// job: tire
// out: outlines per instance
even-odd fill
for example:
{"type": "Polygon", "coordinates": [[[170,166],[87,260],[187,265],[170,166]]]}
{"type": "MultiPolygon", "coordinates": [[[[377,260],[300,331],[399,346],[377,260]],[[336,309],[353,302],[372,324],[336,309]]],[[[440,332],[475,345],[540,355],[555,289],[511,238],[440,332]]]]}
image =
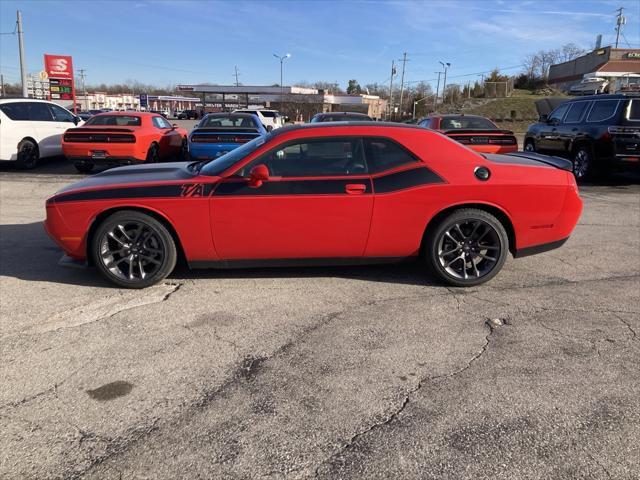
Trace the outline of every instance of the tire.
{"type": "Polygon", "coordinates": [[[177,259],[176,245],[171,234],[163,224],[149,215],[134,210],[123,210],[110,215],[97,228],[91,240],[90,253],[94,263],[103,277],[120,287],[129,288],[144,288],[155,284],[166,278],[174,269],[177,259]]]}
{"type": "Polygon", "coordinates": [[[157,144],[156,143],[152,143],[148,150],[145,162],[148,163],[158,163],[160,159],[159,154],[159,148],[157,144]]]}
{"type": "Polygon", "coordinates": [[[90,163],[86,163],[76,162],[74,165],[76,169],[79,173],[83,173],[87,174],[92,172],[94,167],[94,165],[90,163]]]}
{"type": "Polygon", "coordinates": [[[181,147],[179,155],[178,161],[188,161],[189,159],[188,144],[187,139],[185,136],[182,141],[181,147]]]}
{"type": "Polygon", "coordinates": [[[573,174],[577,181],[584,181],[592,178],[594,171],[594,159],[591,148],[585,145],[575,147],[572,158],[573,166],[573,174]]]}
{"type": "Polygon", "coordinates": [[[507,233],[501,222],[493,215],[482,210],[469,208],[465,208],[454,211],[437,224],[428,234],[426,244],[426,260],[433,274],[443,282],[456,287],[469,287],[481,284],[490,280],[500,271],[506,260],[509,249],[509,241],[507,233]]]}
{"type": "Polygon", "coordinates": [[[32,169],[36,167],[39,160],[39,152],[38,145],[33,141],[28,139],[24,139],[19,143],[18,148],[18,153],[16,162],[16,166],[21,169],[27,170],[32,169]]]}
{"type": "Polygon", "coordinates": [[[535,145],[534,141],[530,139],[527,139],[524,144],[523,151],[530,152],[536,152],[535,145]]]}

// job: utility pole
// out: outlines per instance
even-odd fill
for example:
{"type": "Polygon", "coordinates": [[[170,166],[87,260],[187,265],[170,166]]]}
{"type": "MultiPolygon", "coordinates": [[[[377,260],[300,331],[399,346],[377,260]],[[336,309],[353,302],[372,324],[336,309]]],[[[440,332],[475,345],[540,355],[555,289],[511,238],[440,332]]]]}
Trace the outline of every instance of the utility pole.
{"type": "Polygon", "coordinates": [[[22,89],[22,93],[24,98],[28,98],[27,79],[27,74],[25,61],[24,44],[23,36],[22,15],[18,9],[17,14],[17,28],[19,48],[19,54],[21,75],[22,89]]]}
{"type": "Polygon", "coordinates": [[[389,95],[389,117],[390,119],[393,107],[393,93],[392,89],[393,83],[393,78],[396,73],[395,60],[392,60],[391,76],[390,80],[389,95]]]}
{"type": "Polygon", "coordinates": [[[443,91],[443,103],[445,103],[446,97],[445,98],[446,92],[446,81],[447,69],[452,65],[448,62],[444,62],[440,61],[439,63],[443,66],[444,70],[444,75],[443,88],[442,93],[443,91]]]}
{"type": "Polygon", "coordinates": [[[439,89],[440,80],[440,76],[442,72],[438,71],[439,72],[433,72],[438,74],[437,86],[436,90],[436,94],[434,98],[434,108],[436,107],[438,103],[439,89]]]}
{"type": "Polygon", "coordinates": [[[0,98],[3,97],[4,97],[4,81],[3,76],[4,75],[0,74],[0,98]]]}
{"type": "Polygon", "coordinates": [[[87,94],[85,86],[85,69],[80,69],[79,72],[80,75],[83,94],[84,102],[83,108],[85,112],[88,110],[88,103],[87,94]]]}
{"type": "Polygon", "coordinates": [[[401,82],[400,97],[399,103],[400,105],[400,114],[402,118],[403,110],[403,97],[404,81],[405,67],[407,60],[407,53],[405,52],[403,53],[402,66],[401,82]]]}
{"type": "Polygon", "coordinates": [[[239,82],[238,78],[240,74],[236,65],[235,67],[235,72],[234,74],[235,78],[235,82],[237,88],[239,86],[239,82]]]}
{"type": "Polygon", "coordinates": [[[626,19],[623,15],[623,7],[621,7],[616,11],[618,12],[616,22],[616,39],[615,46],[616,50],[618,48],[619,38],[622,27],[622,26],[626,24],[626,19]]]}

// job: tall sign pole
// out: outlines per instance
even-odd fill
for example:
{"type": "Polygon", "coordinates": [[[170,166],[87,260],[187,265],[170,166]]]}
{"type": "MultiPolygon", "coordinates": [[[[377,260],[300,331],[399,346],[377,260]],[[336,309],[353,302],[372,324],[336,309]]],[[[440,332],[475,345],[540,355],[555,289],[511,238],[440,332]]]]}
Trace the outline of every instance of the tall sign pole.
{"type": "Polygon", "coordinates": [[[391,118],[391,116],[393,109],[393,78],[396,73],[395,60],[392,60],[391,76],[390,80],[389,95],[389,118],[391,118]]]}
{"type": "Polygon", "coordinates": [[[407,60],[407,52],[403,53],[402,66],[401,82],[400,95],[399,104],[400,102],[400,114],[402,118],[403,110],[403,99],[404,83],[405,67],[407,60]]]}
{"type": "Polygon", "coordinates": [[[27,79],[27,74],[25,61],[24,44],[23,36],[22,15],[18,9],[17,14],[17,29],[19,48],[19,55],[21,75],[22,89],[22,94],[24,98],[28,98],[27,79]]]}

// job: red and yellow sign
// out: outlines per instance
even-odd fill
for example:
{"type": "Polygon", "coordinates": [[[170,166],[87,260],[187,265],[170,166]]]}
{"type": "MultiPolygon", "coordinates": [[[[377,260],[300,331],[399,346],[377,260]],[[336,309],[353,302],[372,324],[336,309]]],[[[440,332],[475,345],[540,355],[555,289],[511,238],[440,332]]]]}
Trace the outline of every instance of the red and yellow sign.
{"type": "Polygon", "coordinates": [[[72,56],[44,54],[44,70],[49,78],[50,89],[49,96],[49,100],[72,100],[74,113],[76,110],[76,100],[72,56]]]}

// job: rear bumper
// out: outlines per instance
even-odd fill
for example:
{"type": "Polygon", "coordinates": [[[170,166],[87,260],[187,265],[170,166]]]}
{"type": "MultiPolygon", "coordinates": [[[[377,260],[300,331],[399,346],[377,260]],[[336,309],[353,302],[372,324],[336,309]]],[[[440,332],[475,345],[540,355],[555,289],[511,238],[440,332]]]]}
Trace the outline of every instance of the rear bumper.
{"type": "Polygon", "coordinates": [[[103,158],[98,158],[83,156],[67,156],[67,159],[75,163],[83,165],[111,166],[120,165],[129,165],[142,163],[145,161],[134,157],[123,157],[111,156],[103,158]]]}
{"type": "Polygon", "coordinates": [[[243,144],[236,144],[238,143],[226,144],[218,144],[196,143],[191,142],[189,145],[189,153],[192,159],[197,160],[209,160],[214,159],[237,148],[243,144]]]}

